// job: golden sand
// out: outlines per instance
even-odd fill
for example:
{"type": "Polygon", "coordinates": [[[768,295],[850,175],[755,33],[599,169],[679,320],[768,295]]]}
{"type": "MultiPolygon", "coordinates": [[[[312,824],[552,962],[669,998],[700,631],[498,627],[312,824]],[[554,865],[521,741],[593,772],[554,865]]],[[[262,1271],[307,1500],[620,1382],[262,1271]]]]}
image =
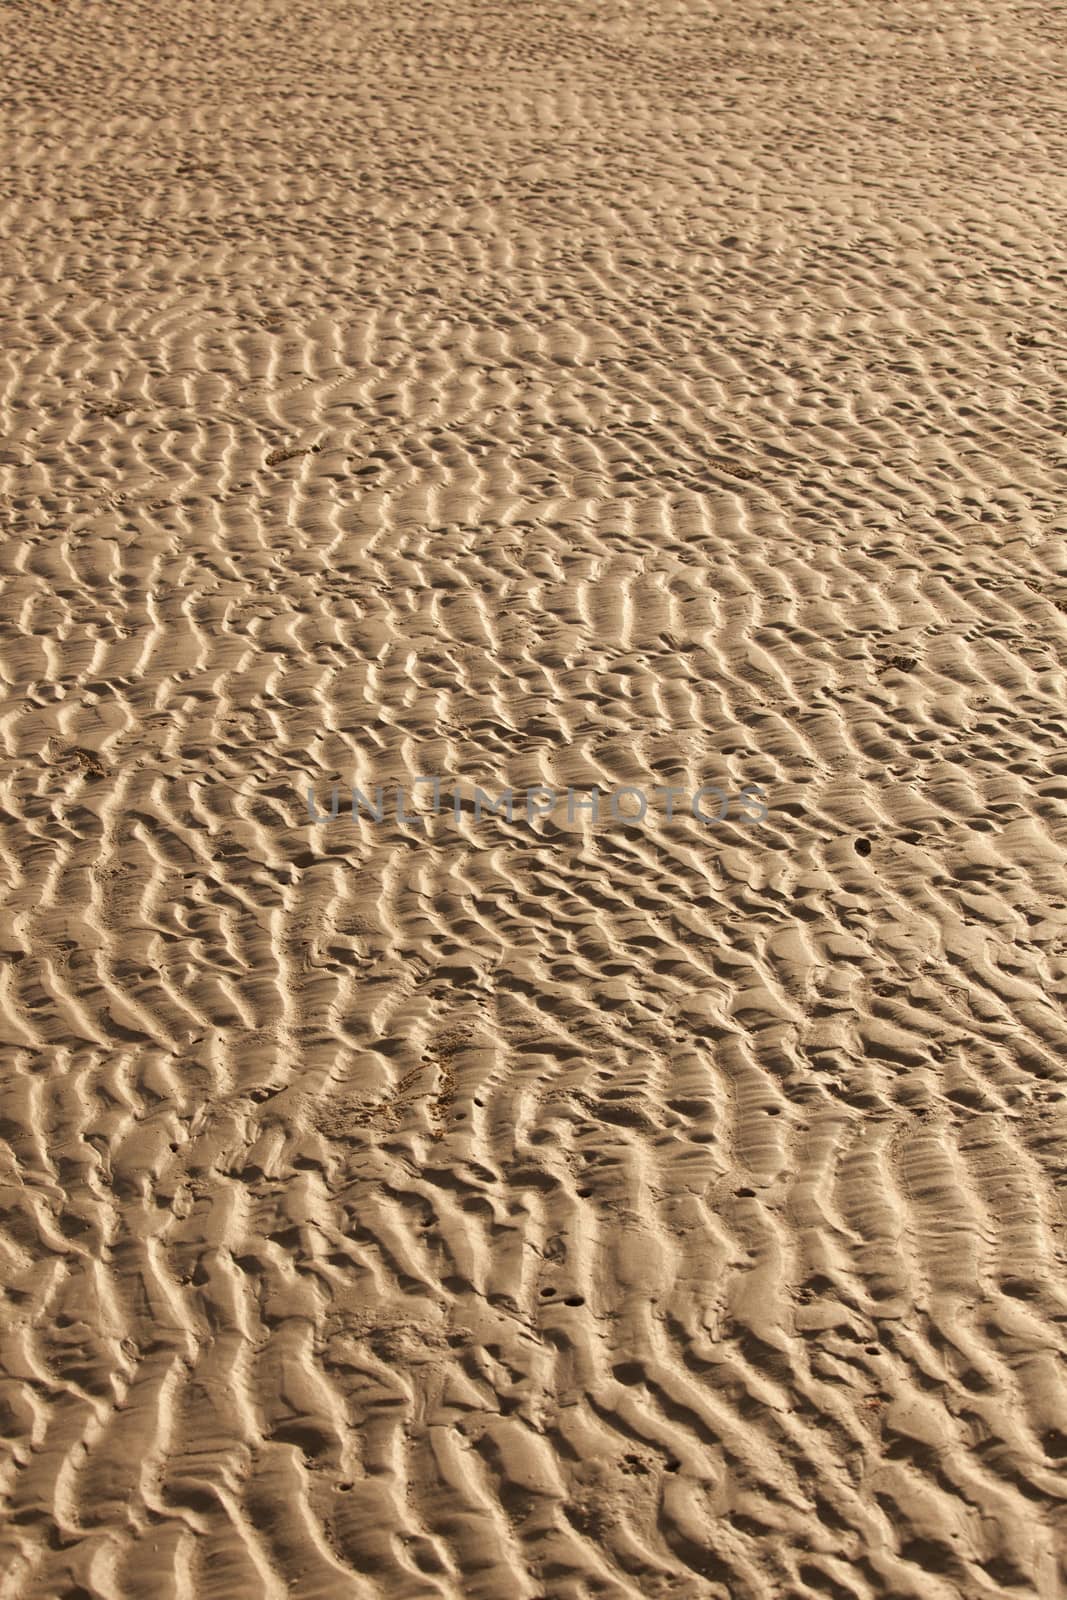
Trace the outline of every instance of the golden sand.
{"type": "Polygon", "coordinates": [[[0,972],[1,1600],[1058,1600],[1067,1486],[1063,1177],[1067,1170],[1067,515],[1064,510],[1064,17],[1027,4],[763,3],[92,3],[3,7],[9,124],[2,172],[0,972]],[[599,793],[683,791],[673,818],[524,813],[527,788],[599,793]],[[761,784],[768,816],[701,821],[692,794],[761,784]],[[338,818],[311,823],[305,799],[338,783],[338,818]],[[477,789],[521,795],[512,819],[476,805],[477,789]],[[352,786],[384,810],[352,819],[352,786]]]}

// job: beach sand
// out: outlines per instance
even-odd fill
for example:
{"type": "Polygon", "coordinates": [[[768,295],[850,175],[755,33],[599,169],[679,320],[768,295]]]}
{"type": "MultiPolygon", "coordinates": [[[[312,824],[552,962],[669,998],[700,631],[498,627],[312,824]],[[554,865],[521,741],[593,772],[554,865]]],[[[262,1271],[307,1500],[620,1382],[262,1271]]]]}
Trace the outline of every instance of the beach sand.
{"type": "Polygon", "coordinates": [[[4,6],[9,115],[2,189],[0,962],[1,1600],[1056,1600],[1062,1590],[1067,1439],[1063,1181],[1067,1168],[1067,580],[1063,14],[1023,4],[516,3],[82,3],[4,6]],[[762,788],[767,815],[698,816],[690,800],[704,785],[762,788]],[[611,812],[623,786],[648,800],[641,822],[611,812]],[[518,795],[514,816],[478,807],[477,789],[518,795]],[[528,817],[527,788],[565,797],[528,817]],[[351,787],[383,808],[352,818],[351,787]]]}

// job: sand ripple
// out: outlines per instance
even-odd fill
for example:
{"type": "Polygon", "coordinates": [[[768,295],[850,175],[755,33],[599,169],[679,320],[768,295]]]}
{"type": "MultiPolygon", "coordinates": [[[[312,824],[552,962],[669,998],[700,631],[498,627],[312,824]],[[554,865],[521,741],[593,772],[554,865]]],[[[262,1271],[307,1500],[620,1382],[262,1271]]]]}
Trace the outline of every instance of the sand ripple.
{"type": "Polygon", "coordinates": [[[535,5],[119,4],[6,9],[13,120],[2,185],[0,958],[3,1600],[579,1600],[1053,1599],[1061,1593],[1067,1430],[1062,1182],[1067,1169],[1067,518],[1064,514],[1063,155],[1056,84],[1066,35],[1051,13],[1019,6],[535,5]],[[772,809],[761,827],[479,818],[308,823],[306,785],[403,786],[431,772],[498,789],[762,783],[772,809]]]}

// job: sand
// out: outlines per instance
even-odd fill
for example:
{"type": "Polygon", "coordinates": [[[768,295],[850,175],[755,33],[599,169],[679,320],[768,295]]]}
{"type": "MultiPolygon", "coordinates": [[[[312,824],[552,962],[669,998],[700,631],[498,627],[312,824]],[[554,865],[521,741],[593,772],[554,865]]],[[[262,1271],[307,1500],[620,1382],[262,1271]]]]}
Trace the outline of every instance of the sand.
{"type": "Polygon", "coordinates": [[[1067,1441],[1063,1179],[1067,1166],[1067,584],[1063,16],[1024,4],[634,3],[88,3],[3,8],[10,109],[1,182],[4,330],[0,369],[0,883],[1,1600],[959,1600],[1061,1596],[1067,1441]],[[649,802],[642,822],[609,810],[624,786],[649,802]],[[766,816],[737,814],[743,786],[763,788],[766,816]],[[539,785],[562,796],[551,812],[525,809],[539,785]]]}

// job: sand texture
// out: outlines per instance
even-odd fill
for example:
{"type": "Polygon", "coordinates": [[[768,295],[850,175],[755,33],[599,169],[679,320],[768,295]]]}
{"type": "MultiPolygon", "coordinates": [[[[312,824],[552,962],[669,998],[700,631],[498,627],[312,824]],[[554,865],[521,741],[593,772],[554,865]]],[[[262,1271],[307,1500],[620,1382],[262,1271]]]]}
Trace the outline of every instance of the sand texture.
{"type": "Polygon", "coordinates": [[[6,110],[0,375],[0,1600],[1058,1600],[1064,1592],[1067,1089],[1067,272],[1066,13],[1040,4],[724,0],[23,2],[1,7],[6,110]],[[766,818],[645,817],[478,814],[475,789],[697,788],[763,786],[766,818]],[[384,793],[382,820],[350,814],[351,785],[384,793]]]}

